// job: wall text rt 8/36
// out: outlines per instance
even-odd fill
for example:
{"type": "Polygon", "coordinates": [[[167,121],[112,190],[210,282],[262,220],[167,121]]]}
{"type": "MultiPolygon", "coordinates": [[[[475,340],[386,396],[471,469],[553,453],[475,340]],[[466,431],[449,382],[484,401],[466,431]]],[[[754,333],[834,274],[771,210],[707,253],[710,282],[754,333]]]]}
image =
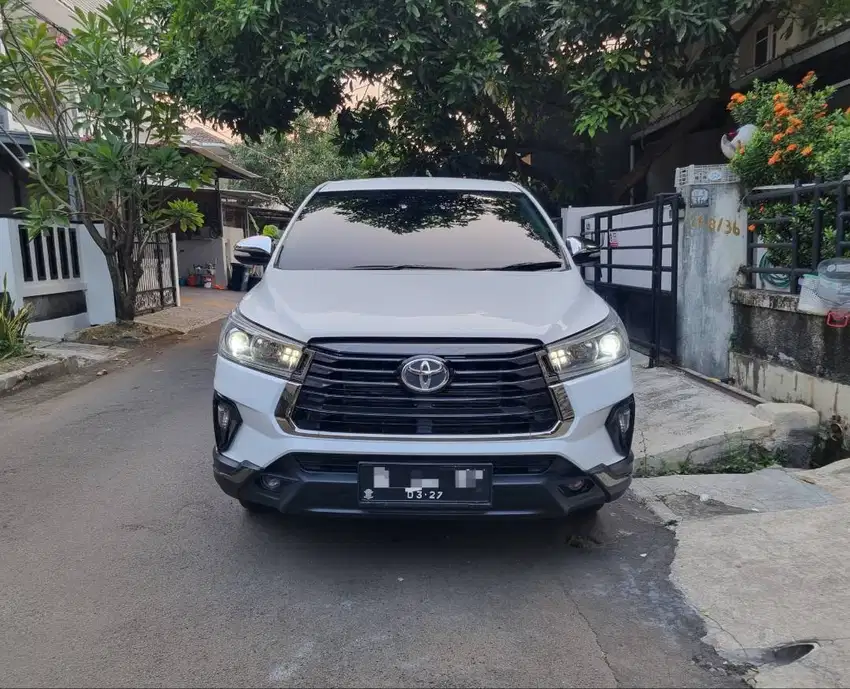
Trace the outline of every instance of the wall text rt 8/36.
{"type": "Polygon", "coordinates": [[[740,227],[736,221],[729,218],[717,217],[711,216],[699,215],[692,221],[692,229],[700,229],[712,232],[716,232],[728,235],[740,236],[741,232],[740,227]]]}

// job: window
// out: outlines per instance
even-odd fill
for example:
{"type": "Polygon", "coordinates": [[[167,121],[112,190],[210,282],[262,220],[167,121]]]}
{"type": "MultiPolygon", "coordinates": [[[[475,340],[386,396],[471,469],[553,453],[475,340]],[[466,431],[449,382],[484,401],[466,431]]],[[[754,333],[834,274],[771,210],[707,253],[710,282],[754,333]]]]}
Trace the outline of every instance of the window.
{"type": "Polygon", "coordinates": [[[335,270],[381,268],[432,268],[462,270],[515,269],[562,270],[568,268],[552,230],[527,196],[518,192],[484,192],[453,190],[360,190],[317,193],[302,211],[286,236],[277,263],[277,268],[299,270],[335,270]]]}
{"type": "Polygon", "coordinates": [[[769,24],[756,32],[755,38],[754,57],[754,67],[759,67],[774,59],[776,55],[776,32],[773,24],[769,24]]]}

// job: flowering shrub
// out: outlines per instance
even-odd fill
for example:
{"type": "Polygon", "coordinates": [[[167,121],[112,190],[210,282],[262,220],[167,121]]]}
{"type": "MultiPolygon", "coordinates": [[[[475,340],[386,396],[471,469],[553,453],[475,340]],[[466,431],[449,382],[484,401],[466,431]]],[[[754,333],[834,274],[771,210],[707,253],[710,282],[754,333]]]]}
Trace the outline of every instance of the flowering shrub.
{"type": "MultiPolygon", "coordinates": [[[[749,93],[733,95],[727,108],[738,125],[751,124],[757,128],[747,145],[739,147],[729,165],[739,176],[747,188],[765,185],[810,182],[817,178],[838,180],[850,171],[850,113],[837,109],[830,111],[828,101],[835,89],[831,87],[816,89],[816,75],[810,71],[799,83],[793,86],[782,80],[767,83],[755,81],[749,93]]],[[[814,202],[804,200],[795,207],[787,202],[771,202],[749,209],[749,231],[757,231],[765,242],[789,242],[795,228],[799,239],[798,266],[804,267],[812,264],[812,250],[814,202]],[[753,221],[780,216],[790,218],[790,222],[784,225],[756,225],[753,221]]],[[[825,197],[818,202],[823,215],[824,234],[821,249],[821,258],[835,257],[835,198],[825,197]]],[[[769,249],[769,259],[774,266],[791,266],[791,249],[769,249]]]]}
{"type": "Polygon", "coordinates": [[[782,80],[767,83],[756,81],[748,94],[734,94],[728,106],[733,118],[739,125],[752,124],[758,127],[748,145],[736,153],[730,164],[748,188],[761,185],[791,183],[797,180],[810,181],[817,176],[841,176],[850,170],[850,158],[845,158],[842,166],[836,148],[850,149],[850,116],[841,110],[828,111],[828,100],[834,93],[834,87],[815,89],[816,75],[810,72],[795,87],[782,80]]]}

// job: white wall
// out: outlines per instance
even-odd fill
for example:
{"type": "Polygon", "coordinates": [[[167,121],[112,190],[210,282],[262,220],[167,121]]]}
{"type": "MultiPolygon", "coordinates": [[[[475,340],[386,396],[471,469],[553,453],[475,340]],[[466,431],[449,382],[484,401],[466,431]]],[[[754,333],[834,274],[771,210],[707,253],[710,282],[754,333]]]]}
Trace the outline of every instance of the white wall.
{"type": "Polygon", "coordinates": [[[244,231],[241,227],[223,226],[223,238],[225,242],[224,251],[228,268],[234,261],[234,246],[245,237],[244,231]]]}
{"type": "MultiPolygon", "coordinates": [[[[600,266],[608,266],[608,252],[604,249],[612,238],[616,241],[619,247],[611,250],[611,266],[621,265],[652,266],[652,249],[629,249],[628,246],[652,246],[653,209],[643,209],[600,219],[602,252],[600,266]],[[634,226],[647,226],[640,229],[615,232],[613,236],[603,230],[633,227],[634,226]]],[[[581,235],[581,218],[591,214],[624,208],[625,206],[573,207],[561,209],[566,235],[581,235]]],[[[610,283],[622,285],[651,289],[652,281],[651,271],[612,268],[610,283]]],[[[663,265],[671,266],[672,249],[663,249],[662,254],[663,265]]],[[[590,219],[585,222],[586,226],[585,236],[593,239],[595,223],[590,219]]],[[[670,290],[671,276],[669,272],[662,274],[662,290],[670,290]]],[[[672,227],[668,226],[664,228],[663,243],[670,244],[672,239],[672,227]]],[[[671,210],[669,206],[665,206],[664,222],[671,222],[671,210]]],[[[586,268],[582,270],[587,279],[593,279],[594,268],[586,268]]],[[[601,282],[608,282],[608,268],[601,270],[600,278],[601,282]]]]}
{"type": "Polygon", "coordinates": [[[7,293],[12,294],[14,308],[20,308],[23,302],[19,284],[23,282],[23,277],[19,263],[17,246],[18,242],[18,236],[11,221],[5,218],[0,218],[0,291],[2,291],[2,283],[5,275],[7,293]]]}
{"type": "Polygon", "coordinates": [[[577,207],[572,206],[561,209],[563,236],[579,236],[581,233],[581,218],[589,214],[621,208],[623,206],[597,206],[577,207]]]}
{"type": "MultiPolygon", "coordinates": [[[[28,329],[30,335],[40,337],[61,338],[69,333],[92,325],[115,321],[115,312],[112,297],[112,289],[104,257],[84,227],[76,226],[77,252],[79,263],[79,277],[53,279],[49,274],[42,280],[34,273],[32,280],[26,280],[23,265],[22,249],[19,238],[18,221],[8,218],[0,218],[0,281],[4,272],[7,277],[7,288],[13,296],[15,308],[20,308],[27,297],[42,297],[72,292],[84,292],[86,303],[86,312],[31,323],[28,329]]],[[[70,262],[70,233],[65,233],[67,256],[70,262]]],[[[43,234],[33,241],[44,243],[51,241],[43,234]]],[[[55,234],[54,241],[61,243],[59,235],[55,234]]],[[[34,254],[30,253],[34,268],[34,254]]]]}
{"type": "Polygon", "coordinates": [[[229,265],[226,259],[224,237],[215,239],[186,239],[177,241],[177,251],[179,271],[180,276],[186,276],[192,273],[195,265],[204,265],[211,263],[215,265],[215,276],[214,281],[216,285],[226,287],[228,279],[228,269],[229,265]]]}
{"type": "MultiPolygon", "coordinates": [[[[91,325],[98,325],[110,323],[116,321],[116,315],[112,284],[105,257],[85,227],[78,228],[78,242],[82,274],[85,278],[86,288],[86,300],[89,320],[91,325]]],[[[99,230],[102,235],[104,231],[101,226],[99,230]]]]}

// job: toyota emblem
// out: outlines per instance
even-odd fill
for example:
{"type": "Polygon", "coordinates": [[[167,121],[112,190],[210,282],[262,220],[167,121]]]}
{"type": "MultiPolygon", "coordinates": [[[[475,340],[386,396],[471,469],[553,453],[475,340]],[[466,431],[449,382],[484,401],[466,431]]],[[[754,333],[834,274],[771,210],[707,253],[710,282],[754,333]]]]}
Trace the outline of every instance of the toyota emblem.
{"type": "Polygon", "coordinates": [[[446,362],[439,358],[431,356],[415,356],[406,360],[402,365],[400,373],[401,382],[410,390],[417,393],[430,393],[438,391],[446,386],[450,379],[450,372],[446,362]]]}

